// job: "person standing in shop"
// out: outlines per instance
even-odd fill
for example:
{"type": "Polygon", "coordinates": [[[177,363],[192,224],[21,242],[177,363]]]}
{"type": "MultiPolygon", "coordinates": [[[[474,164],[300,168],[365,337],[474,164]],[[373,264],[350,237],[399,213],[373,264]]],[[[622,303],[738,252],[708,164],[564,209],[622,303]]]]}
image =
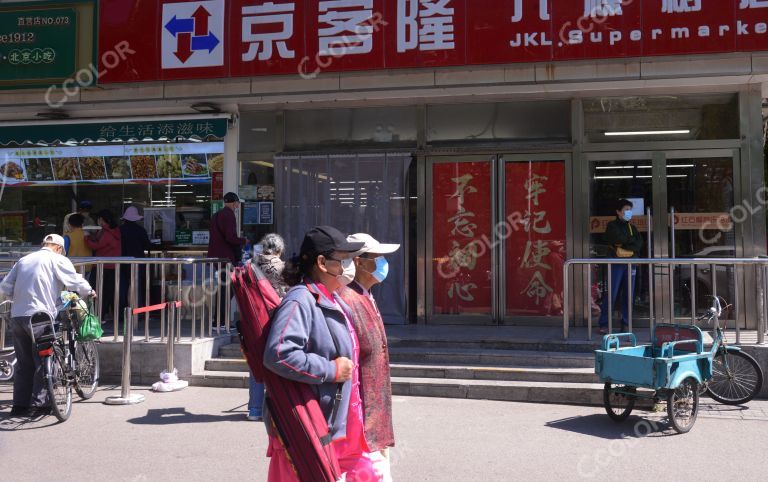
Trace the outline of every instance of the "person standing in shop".
{"type": "Polygon", "coordinates": [[[96,224],[90,215],[92,208],[92,204],[89,200],[84,200],[79,203],[78,211],[69,214],[64,218],[63,225],[63,234],[66,235],[72,230],[72,226],[70,222],[71,215],[79,214],[84,219],[81,226],[92,226],[96,224]]]}
{"type": "MultiPolygon", "coordinates": [[[[151,245],[147,232],[143,225],[138,222],[144,219],[135,206],[129,206],[122,217],[123,223],[120,227],[121,239],[121,256],[141,259],[146,257],[151,245]]],[[[131,282],[131,273],[130,266],[121,267],[120,280],[120,309],[130,305],[129,294],[131,282]]],[[[138,265],[136,282],[138,307],[145,306],[146,267],[143,263],[138,265]]]]}
{"type": "MultiPolygon", "coordinates": [[[[609,247],[614,258],[637,258],[644,245],[643,236],[631,222],[633,215],[633,203],[626,199],[620,199],[616,205],[616,219],[608,223],[604,237],[604,244],[609,247]]],[[[621,332],[627,332],[630,306],[628,302],[627,291],[630,273],[627,264],[615,264],[610,266],[611,272],[611,282],[610,292],[605,293],[599,320],[599,333],[604,334],[608,333],[609,299],[614,308],[619,295],[622,292],[620,303],[622,317],[621,322],[621,332]]],[[[629,294],[629,298],[634,298],[636,267],[632,265],[631,280],[632,293],[629,294]]]]}
{"type": "MultiPolygon", "coordinates": [[[[111,211],[104,209],[97,214],[97,224],[101,229],[86,238],[86,245],[92,249],[95,257],[104,258],[121,256],[121,232],[117,225],[114,215],[111,211]]],[[[102,306],[103,320],[113,319],[113,310],[115,302],[120,302],[114,298],[116,280],[114,264],[105,264],[103,269],[102,296],[102,306]]],[[[90,278],[91,285],[96,285],[97,270],[92,270],[90,278]]]]}
{"type": "MultiPolygon", "coordinates": [[[[69,223],[72,229],[69,233],[64,236],[65,248],[65,255],[70,258],[87,257],[93,257],[93,250],[86,244],[86,235],[82,228],[84,220],[83,216],[79,214],[73,214],[69,219],[69,223]]],[[[85,278],[89,277],[92,265],[85,266],[85,278]]]]}

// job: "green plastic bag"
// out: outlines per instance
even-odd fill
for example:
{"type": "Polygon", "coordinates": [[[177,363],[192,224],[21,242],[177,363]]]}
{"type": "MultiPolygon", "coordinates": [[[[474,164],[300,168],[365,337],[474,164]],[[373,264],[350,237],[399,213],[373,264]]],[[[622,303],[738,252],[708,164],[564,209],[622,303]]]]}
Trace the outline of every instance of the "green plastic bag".
{"type": "Polygon", "coordinates": [[[93,314],[94,311],[92,302],[89,302],[87,311],[80,324],[77,334],[77,339],[80,341],[91,341],[100,339],[103,335],[103,330],[100,321],[97,316],[93,314]]]}

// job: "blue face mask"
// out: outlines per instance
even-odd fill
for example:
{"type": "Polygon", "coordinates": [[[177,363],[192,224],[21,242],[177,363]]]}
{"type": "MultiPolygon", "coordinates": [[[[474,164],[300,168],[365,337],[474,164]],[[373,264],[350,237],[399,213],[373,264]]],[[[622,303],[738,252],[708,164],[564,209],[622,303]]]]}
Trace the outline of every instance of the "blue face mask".
{"type": "Polygon", "coordinates": [[[389,265],[387,260],[383,257],[378,257],[375,259],[376,263],[376,270],[371,273],[374,278],[381,283],[387,278],[389,270],[389,265]]]}
{"type": "Polygon", "coordinates": [[[623,212],[623,219],[628,222],[632,219],[633,214],[631,210],[627,210],[623,212]]]}

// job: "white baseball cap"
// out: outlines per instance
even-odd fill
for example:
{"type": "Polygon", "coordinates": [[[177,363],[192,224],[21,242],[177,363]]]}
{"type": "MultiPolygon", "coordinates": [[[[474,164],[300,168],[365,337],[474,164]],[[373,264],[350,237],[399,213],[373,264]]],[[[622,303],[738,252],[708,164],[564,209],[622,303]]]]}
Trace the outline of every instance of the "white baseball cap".
{"type": "Polygon", "coordinates": [[[400,248],[400,244],[385,244],[381,243],[368,234],[362,233],[357,233],[347,237],[347,241],[353,243],[362,243],[364,244],[363,248],[356,252],[354,256],[359,256],[366,253],[384,255],[393,253],[400,248]]]}
{"type": "Polygon", "coordinates": [[[63,237],[57,234],[50,234],[44,237],[43,244],[54,244],[59,246],[63,248],[65,247],[65,242],[63,237]]]}

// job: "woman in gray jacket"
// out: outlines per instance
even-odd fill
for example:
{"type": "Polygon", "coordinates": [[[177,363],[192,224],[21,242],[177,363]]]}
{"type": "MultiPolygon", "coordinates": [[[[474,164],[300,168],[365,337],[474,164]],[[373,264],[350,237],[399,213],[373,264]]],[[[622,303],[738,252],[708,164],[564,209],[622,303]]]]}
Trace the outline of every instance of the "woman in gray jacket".
{"type": "MultiPolygon", "coordinates": [[[[327,420],[332,441],[345,438],[349,406],[353,388],[351,381],[354,368],[355,346],[350,325],[347,320],[348,307],[335,296],[335,292],[352,281],[356,275],[352,255],[363,247],[363,243],[347,243],[346,236],[334,228],[326,226],[318,226],[307,232],[301,247],[299,260],[293,270],[286,268],[286,281],[292,286],[273,315],[271,328],[265,349],[264,364],[266,368],[285,378],[312,386],[327,420]],[[339,383],[343,383],[340,401],[335,399],[339,383]]],[[[291,480],[292,470],[285,451],[273,440],[270,444],[270,462],[269,480],[291,480]]]]}

